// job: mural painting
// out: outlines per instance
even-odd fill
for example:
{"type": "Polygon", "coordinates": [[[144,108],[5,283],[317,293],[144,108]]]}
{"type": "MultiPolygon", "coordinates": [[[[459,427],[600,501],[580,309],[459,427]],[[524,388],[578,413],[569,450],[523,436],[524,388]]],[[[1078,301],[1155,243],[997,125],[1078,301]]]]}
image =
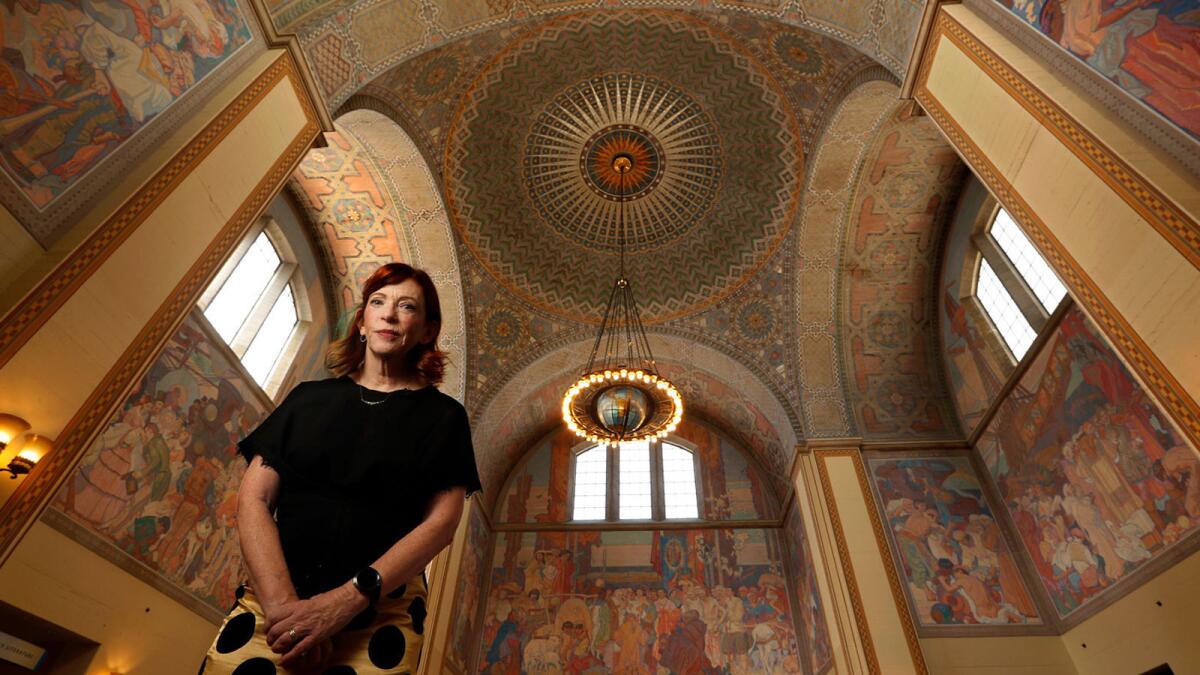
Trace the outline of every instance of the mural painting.
{"type": "Polygon", "coordinates": [[[155,574],[154,586],[176,598],[193,599],[189,606],[209,606],[217,616],[227,610],[240,579],[241,557],[236,530],[237,489],[247,463],[236,454],[236,442],[254,428],[269,408],[269,401],[234,363],[196,309],[192,311],[137,387],[86,452],[74,474],[56,496],[52,506],[78,531],[75,538],[136,575],[148,568],[155,574]]]}
{"type": "Polygon", "coordinates": [[[474,637],[478,634],[478,613],[479,603],[486,577],[487,556],[490,533],[485,522],[481,502],[476,498],[471,505],[465,537],[465,546],[457,580],[453,610],[451,630],[451,642],[447,657],[461,672],[465,672],[469,664],[474,637]]]}
{"type": "Polygon", "coordinates": [[[1060,615],[1069,615],[1196,531],[1200,518],[1200,460],[1166,416],[1147,395],[1077,307],[1068,312],[1052,338],[1002,406],[977,446],[1000,492],[1037,571],[1060,615]]]}
{"type": "Polygon", "coordinates": [[[1200,3],[1195,0],[1150,0],[1121,2],[1117,0],[997,0],[1023,21],[1035,28],[1129,94],[1145,103],[1196,138],[1200,138],[1200,3]]]}
{"type": "Polygon", "coordinates": [[[984,494],[968,456],[940,455],[924,457],[872,458],[868,463],[908,587],[912,607],[921,626],[1041,624],[1040,616],[984,494]]]}
{"type": "Polygon", "coordinates": [[[5,84],[0,119],[0,162],[9,178],[38,209],[49,205],[123,143],[212,72],[252,37],[244,15],[234,0],[11,0],[2,7],[4,40],[2,71],[5,84]]]}
{"type": "MultiPolygon", "coordinates": [[[[682,422],[677,432],[679,438],[693,445],[700,459],[700,483],[703,496],[702,517],[707,520],[749,520],[775,518],[779,508],[773,490],[767,486],[761,473],[731,441],[712,427],[694,420],[682,422]]],[[[579,438],[568,430],[560,428],[541,440],[517,470],[499,501],[499,523],[560,523],[572,520],[568,509],[569,476],[571,468],[571,451],[579,444],[579,438]]]]}
{"type": "Polygon", "coordinates": [[[794,589],[797,606],[797,624],[805,639],[812,673],[822,673],[832,665],[832,646],[817,584],[812,555],[804,530],[804,526],[797,499],[791,502],[783,532],[789,549],[787,570],[794,589]]]}
{"type": "Polygon", "coordinates": [[[692,673],[767,674],[801,672],[801,656],[793,624],[793,614],[780,564],[781,556],[774,530],[731,530],[594,531],[505,533],[498,538],[492,563],[490,587],[477,666],[483,673],[692,673]]]}
{"type": "Polygon", "coordinates": [[[948,235],[942,269],[939,326],[947,382],[966,436],[973,433],[987,409],[1001,390],[1014,365],[1009,357],[984,338],[991,329],[979,310],[963,297],[967,289],[962,288],[964,266],[968,263],[967,259],[975,216],[983,206],[987,193],[982,183],[972,176],[965,184],[956,219],[948,235]]]}

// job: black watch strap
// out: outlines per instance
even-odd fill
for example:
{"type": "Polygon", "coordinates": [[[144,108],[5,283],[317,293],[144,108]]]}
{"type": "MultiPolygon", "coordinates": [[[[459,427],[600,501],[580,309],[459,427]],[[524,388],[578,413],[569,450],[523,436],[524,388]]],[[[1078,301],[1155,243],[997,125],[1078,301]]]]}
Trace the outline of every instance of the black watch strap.
{"type": "Polygon", "coordinates": [[[382,578],[379,572],[371,567],[366,567],[352,578],[352,583],[359,592],[366,596],[372,606],[376,604],[381,594],[382,578]]]}

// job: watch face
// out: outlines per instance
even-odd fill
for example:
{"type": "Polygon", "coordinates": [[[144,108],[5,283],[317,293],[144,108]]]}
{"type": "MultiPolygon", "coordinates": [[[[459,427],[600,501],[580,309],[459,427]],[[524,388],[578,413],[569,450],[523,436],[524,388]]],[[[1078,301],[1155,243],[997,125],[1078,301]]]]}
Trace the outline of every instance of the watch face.
{"type": "Polygon", "coordinates": [[[372,568],[366,568],[357,575],[355,581],[355,585],[364,592],[372,593],[376,592],[380,589],[382,580],[380,574],[372,568]]]}

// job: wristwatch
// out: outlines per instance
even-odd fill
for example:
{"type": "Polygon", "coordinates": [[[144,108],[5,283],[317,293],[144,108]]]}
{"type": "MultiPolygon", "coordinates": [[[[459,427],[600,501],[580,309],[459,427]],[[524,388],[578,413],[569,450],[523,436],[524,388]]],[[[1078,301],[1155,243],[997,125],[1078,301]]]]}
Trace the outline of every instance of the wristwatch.
{"type": "Polygon", "coordinates": [[[370,566],[362,570],[352,579],[352,583],[358,591],[367,597],[371,606],[374,606],[380,597],[382,584],[382,578],[379,572],[370,566]]]}

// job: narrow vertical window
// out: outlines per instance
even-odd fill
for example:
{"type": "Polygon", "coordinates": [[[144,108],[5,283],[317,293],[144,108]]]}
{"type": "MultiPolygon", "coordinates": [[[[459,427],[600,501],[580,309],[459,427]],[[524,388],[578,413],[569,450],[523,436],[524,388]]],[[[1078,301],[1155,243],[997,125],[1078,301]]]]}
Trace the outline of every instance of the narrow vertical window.
{"type": "Polygon", "coordinates": [[[664,510],[666,519],[694,519],[698,517],[695,469],[693,454],[684,448],[668,443],[662,443],[663,490],[664,510]]]}
{"type": "Polygon", "coordinates": [[[607,466],[607,446],[602,445],[591,448],[577,455],[574,486],[573,511],[573,520],[604,520],[606,516],[606,506],[608,475],[607,466]]]}
{"type": "Polygon", "coordinates": [[[652,519],[652,511],[650,445],[648,441],[620,443],[619,454],[619,516],[620,520],[633,519],[652,519]]]}
{"type": "Polygon", "coordinates": [[[1011,351],[1015,359],[1020,360],[1028,350],[1036,337],[1036,334],[987,261],[982,260],[975,294],[1011,351]]]}
{"type": "Polygon", "coordinates": [[[260,384],[264,384],[283,351],[298,323],[298,319],[293,294],[289,284],[281,293],[272,307],[263,324],[251,342],[241,361],[251,376],[260,384]]]}
{"type": "Polygon", "coordinates": [[[257,237],[211,302],[204,310],[205,317],[226,343],[232,343],[235,336],[264,292],[281,263],[279,256],[264,230],[257,237]]]}
{"type": "Polygon", "coordinates": [[[1027,284],[1047,313],[1053,312],[1066,293],[1066,289],[1050,266],[1037,250],[1033,244],[1005,210],[999,209],[991,229],[991,234],[993,238],[1027,284]]]}

